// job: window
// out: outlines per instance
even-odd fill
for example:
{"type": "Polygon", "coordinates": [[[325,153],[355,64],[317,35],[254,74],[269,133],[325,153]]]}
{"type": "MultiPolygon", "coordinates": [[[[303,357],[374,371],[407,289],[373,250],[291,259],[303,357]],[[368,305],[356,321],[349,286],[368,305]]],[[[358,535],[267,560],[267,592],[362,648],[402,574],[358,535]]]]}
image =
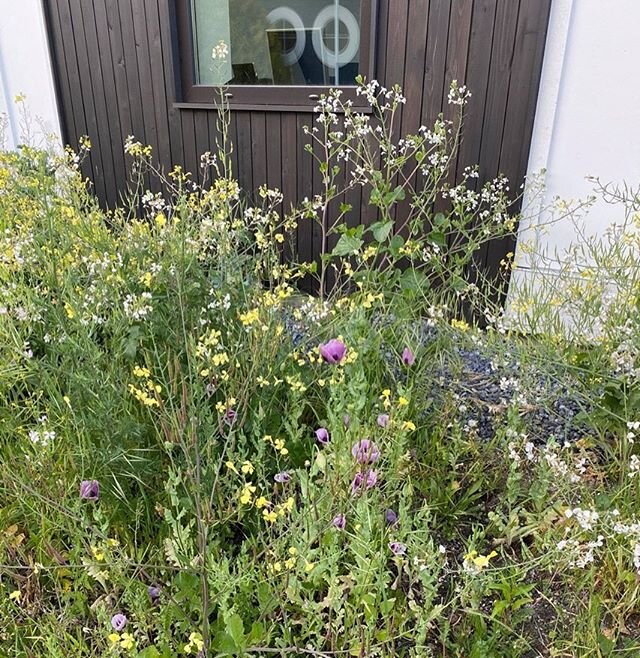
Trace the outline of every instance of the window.
{"type": "Polygon", "coordinates": [[[356,100],[353,89],[357,75],[372,76],[375,0],[178,0],[178,14],[183,100],[188,103],[215,103],[215,88],[225,87],[231,107],[259,107],[263,109],[292,109],[312,107],[321,93],[331,87],[340,86],[356,100]],[[228,51],[225,57],[212,58],[213,51],[221,42],[228,51]]]}

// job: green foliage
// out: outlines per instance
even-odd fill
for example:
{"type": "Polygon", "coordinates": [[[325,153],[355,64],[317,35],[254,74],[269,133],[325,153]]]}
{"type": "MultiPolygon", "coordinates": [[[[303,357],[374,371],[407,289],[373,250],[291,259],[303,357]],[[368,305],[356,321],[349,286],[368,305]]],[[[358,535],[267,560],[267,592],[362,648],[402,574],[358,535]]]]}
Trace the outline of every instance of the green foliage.
{"type": "MultiPolygon", "coordinates": [[[[636,325],[626,331],[625,352],[608,324],[601,344],[573,341],[550,329],[530,339],[515,331],[494,301],[505,280],[481,281],[470,265],[486,241],[511,235],[515,223],[502,179],[476,190],[473,169],[454,187],[446,181],[459,139],[459,116],[401,140],[394,134],[402,93],[363,83],[360,91],[375,108],[373,115],[357,115],[334,94],[321,102],[312,139],[319,140],[323,193],[284,213],[281,193],[261,187],[250,204],[231,174],[228,141],[203,158],[202,186],[178,167],[165,175],[155,168],[150,147],[127,140],[132,170],[131,194],[122,208],[101,211],[80,175],[78,157],[70,152],[56,155],[27,147],[0,157],[0,654],[35,657],[125,656],[164,658],[182,655],[448,656],[631,655],[637,650],[637,610],[640,539],[635,514],[640,478],[634,457],[638,388],[633,370],[610,365],[632,353],[636,325]],[[301,222],[317,222],[323,249],[317,264],[282,258],[301,222]],[[363,226],[343,196],[357,185],[366,190],[377,221],[363,226]],[[563,436],[566,425],[533,423],[531,417],[567,414],[572,401],[587,410],[574,418],[581,436],[563,436]],[[484,330],[464,322],[462,312],[484,314],[484,330]],[[302,296],[299,283],[316,281],[318,296],[302,296]],[[99,482],[99,495],[87,496],[82,481],[99,482]],[[325,349],[332,338],[346,349],[328,357],[325,349]],[[126,615],[124,627],[112,628],[115,614],[126,615]],[[148,192],[149,177],[162,192],[148,192]]],[[[454,85],[453,108],[466,93],[454,85]]]]}

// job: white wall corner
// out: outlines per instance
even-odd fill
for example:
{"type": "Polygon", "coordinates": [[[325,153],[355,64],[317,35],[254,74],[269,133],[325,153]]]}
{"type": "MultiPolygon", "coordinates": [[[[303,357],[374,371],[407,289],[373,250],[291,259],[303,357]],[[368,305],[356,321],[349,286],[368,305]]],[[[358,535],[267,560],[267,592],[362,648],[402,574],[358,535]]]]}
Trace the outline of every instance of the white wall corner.
{"type": "Polygon", "coordinates": [[[5,116],[6,141],[9,148],[14,148],[24,140],[26,131],[31,142],[37,146],[42,146],[54,139],[61,143],[61,125],[55,88],[53,68],[42,0],[0,0],[0,80],[0,114],[5,116]],[[24,106],[29,125],[25,125],[25,120],[21,109],[14,99],[19,93],[27,97],[24,106]]]}

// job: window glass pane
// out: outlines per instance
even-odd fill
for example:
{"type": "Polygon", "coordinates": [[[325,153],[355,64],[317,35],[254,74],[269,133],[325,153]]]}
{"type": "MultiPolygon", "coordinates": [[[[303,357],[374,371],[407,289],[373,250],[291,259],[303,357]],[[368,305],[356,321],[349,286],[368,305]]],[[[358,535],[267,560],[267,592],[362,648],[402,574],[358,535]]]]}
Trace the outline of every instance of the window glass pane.
{"type": "Polygon", "coordinates": [[[196,84],[209,85],[235,84],[240,85],[353,85],[359,72],[360,52],[360,0],[285,0],[286,4],[281,0],[191,0],[194,41],[195,76],[196,84]],[[213,48],[223,41],[228,45],[229,54],[225,60],[213,60],[211,56],[213,48]]]}

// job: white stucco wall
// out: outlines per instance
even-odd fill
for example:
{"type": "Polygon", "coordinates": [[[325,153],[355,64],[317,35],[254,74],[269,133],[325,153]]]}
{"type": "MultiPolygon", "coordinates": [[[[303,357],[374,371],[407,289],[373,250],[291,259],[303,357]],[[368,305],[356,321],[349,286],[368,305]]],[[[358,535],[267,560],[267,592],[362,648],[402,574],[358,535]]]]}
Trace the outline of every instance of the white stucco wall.
{"type": "MultiPolygon", "coordinates": [[[[640,183],[640,39],[637,34],[640,23],[640,0],[553,0],[539,97],[529,163],[530,176],[546,168],[546,192],[532,201],[533,186],[528,185],[525,197],[526,212],[531,215],[550,206],[556,196],[569,200],[584,198],[592,193],[593,184],[584,178],[595,175],[605,182],[627,182],[637,187],[640,183]]],[[[564,249],[579,238],[571,221],[565,220],[538,233],[539,246],[550,254],[557,251],[561,260],[564,249]]],[[[598,201],[589,211],[584,223],[585,233],[601,235],[612,222],[622,220],[619,209],[598,201]]],[[[529,264],[526,257],[521,253],[515,256],[521,275],[526,272],[529,264]]],[[[532,232],[525,221],[521,227],[520,241],[531,240],[532,232]]]]}
{"type": "Polygon", "coordinates": [[[59,140],[61,134],[43,10],[41,0],[0,0],[0,114],[6,117],[7,132],[6,137],[10,148],[14,147],[22,141],[22,121],[19,108],[13,101],[18,94],[24,94],[26,98],[25,106],[31,119],[32,140],[37,143],[43,141],[44,133],[55,134],[59,140]]]}

